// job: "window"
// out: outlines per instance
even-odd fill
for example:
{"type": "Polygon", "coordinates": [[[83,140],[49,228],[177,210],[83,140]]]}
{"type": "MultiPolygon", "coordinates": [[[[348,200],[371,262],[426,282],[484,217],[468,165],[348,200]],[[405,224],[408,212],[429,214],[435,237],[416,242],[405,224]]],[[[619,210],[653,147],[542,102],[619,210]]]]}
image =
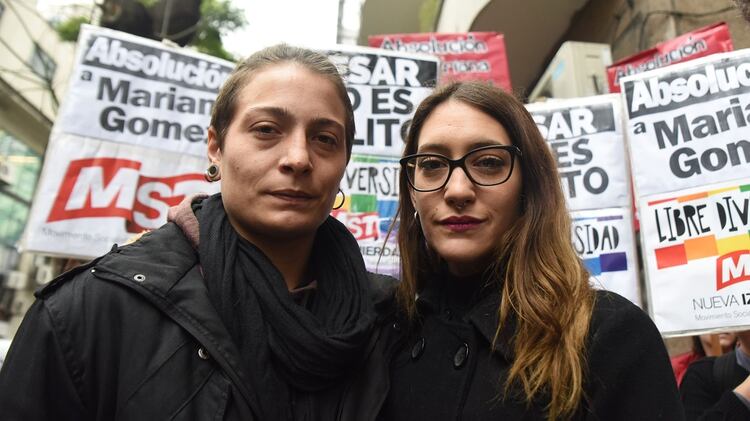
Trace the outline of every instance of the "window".
{"type": "Polygon", "coordinates": [[[30,65],[34,73],[46,81],[50,81],[53,79],[56,69],[56,64],[52,57],[43,50],[36,42],[34,45],[34,51],[32,56],[30,65]]]}
{"type": "Polygon", "coordinates": [[[7,169],[7,174],[0,186],[0,246],[14,247],[19,240],[25,226],[42,164],[42,158],[31,150],[22,142],[0,129],[0,163],[7,169]]]}

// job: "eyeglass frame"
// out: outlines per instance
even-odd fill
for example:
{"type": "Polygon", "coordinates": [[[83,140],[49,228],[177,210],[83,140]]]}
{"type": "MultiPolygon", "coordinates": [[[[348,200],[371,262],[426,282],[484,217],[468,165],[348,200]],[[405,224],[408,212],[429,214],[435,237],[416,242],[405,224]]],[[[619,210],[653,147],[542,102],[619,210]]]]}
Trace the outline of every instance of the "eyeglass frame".
{"type": "Polygon", "coordinates": [[[433,192],[443,189],[447,184],[455,168],[461,168],[466,176],[474,185],[486,187],[487,186],[493,186],[503,184],[509,180],[513,172],[516,156],[522,158],[522,152],[520,148],[514,145],[489,145],[476,148],[468,152],[459,159],[451,159],[443,155],[434,153],[418,153],[405,156],[399,160],[401,166],[403,171],[408,171],[407,166],[409,160],[419,157],[436,157],[441,158],[448,162],[449,168],[448,174],[443,184],[436,188],[432,189],[419,189],[415,187],[407,172],[405,176],[408,184],[414,190],[418,192],[433,192]],[[465,162],[467,157],[475,152],[490,149],[501,149],[509,151],[511,156],[511,166],[507,177],[502,181],[496,183],[484,184],[477,182],[472,176],[470,172],[466,167],[465,162]]]}

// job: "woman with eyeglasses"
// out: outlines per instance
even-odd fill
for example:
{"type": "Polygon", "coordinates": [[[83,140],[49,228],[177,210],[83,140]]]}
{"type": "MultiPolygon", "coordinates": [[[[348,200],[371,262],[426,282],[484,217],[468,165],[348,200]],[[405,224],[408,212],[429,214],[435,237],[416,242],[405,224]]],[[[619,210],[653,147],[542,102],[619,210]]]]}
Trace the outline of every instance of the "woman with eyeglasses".
{"type": "Polygon", "coordinates": [[[342,419],[373,420],[598,420],[607,421],[680,420],[684,417],[667,354],[657,329],[644,312],[619,295],[591,289],[589,275],[571,244],[569,218],[553,158],[531,117],[518,100],[496,88],[476,82],[451,84],[439,88],[420,104],[412,121],[401,166],[398,239],[401,255],[401,283],[390,308],[382,302],[379,328],[370,343],[367,365],[342,404],[342,419]]]}

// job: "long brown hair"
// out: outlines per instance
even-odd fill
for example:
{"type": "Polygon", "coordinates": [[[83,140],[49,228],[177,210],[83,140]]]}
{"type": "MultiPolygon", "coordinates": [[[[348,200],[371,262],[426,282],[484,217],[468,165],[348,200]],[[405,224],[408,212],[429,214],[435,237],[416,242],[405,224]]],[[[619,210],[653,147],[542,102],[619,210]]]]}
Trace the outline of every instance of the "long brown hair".
{"type": "MultiPolygon", "coordinates": [[[[486,269],[503,278],[497,292],[502,298],[498,309],[500,322],[493,343],[495,349],[500,333],[512,316],[517,320],[512,342],[515,356],[505,382],[505,397],[513,386],[520,385],[528,403],[538,396],[549,396],[548,415],[551,420],[571,418],[582,400],[585,374],[585,344],[595,296],[588,282],[589,274],[573,248],[570,235],[570,222],[554,159],[532,118],[521,103],[511,95],[487,84],[476,82],[456,82],[438,88],[420,104],[415,113],[407,137],[404,155],[416,153],[421,129],[426,119],[441,104],[449,100],[461,101],[493,117],[507,132],[513,144],[521,149],[522,192],[520,218],[499,240],[494,265],[486,269]]],[[[401,281],[397,295],[399,304],[412,321],[418,316],[414,298],[440,258],[427,247],[424,235],[414,215],[415,209],[408,193],[409,186],[403,170],[400,177],[399,221],[398,240],[401,256],[401,281]]]]}

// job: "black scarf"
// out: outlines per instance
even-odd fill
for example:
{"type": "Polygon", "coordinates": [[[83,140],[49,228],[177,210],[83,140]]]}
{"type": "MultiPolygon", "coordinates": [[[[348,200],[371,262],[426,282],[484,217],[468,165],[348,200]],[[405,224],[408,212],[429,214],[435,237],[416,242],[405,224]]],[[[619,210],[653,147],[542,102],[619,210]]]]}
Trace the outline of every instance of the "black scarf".
{"type": "Polygon", "coordinates": [[[252,410],[262,420],[313,419],[316,411],[311,395],[339,383],[362,357],[362,351],[374,320],[366,270],[356,242],[343,224],[329,216],[317,231],[311,256],[311,265],[318,287],[313,302],[306,308],[294,302],[279,271],[259,249],[238,235],[228,220],[220,193],[192,205],[200,226],[199,256],[210,298],[241,354],[253,395],[252,410]]]}

